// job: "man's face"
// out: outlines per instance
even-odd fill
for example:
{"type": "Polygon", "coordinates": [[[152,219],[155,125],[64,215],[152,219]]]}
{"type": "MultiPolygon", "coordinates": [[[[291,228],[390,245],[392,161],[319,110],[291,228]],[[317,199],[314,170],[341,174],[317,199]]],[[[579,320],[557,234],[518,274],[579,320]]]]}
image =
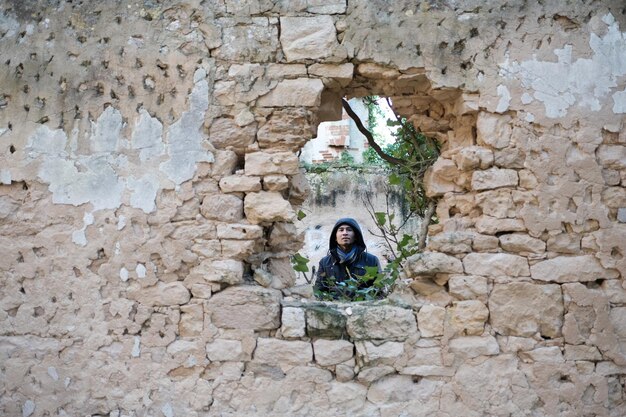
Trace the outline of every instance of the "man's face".
{"type": "Polygon", "coordinates": [[[344,224],[339,226],[336,233],[336,239],[337,243],[342,249],[349,248],[352,246],[355,240],[355,233],[352,227],[344,224]]]}

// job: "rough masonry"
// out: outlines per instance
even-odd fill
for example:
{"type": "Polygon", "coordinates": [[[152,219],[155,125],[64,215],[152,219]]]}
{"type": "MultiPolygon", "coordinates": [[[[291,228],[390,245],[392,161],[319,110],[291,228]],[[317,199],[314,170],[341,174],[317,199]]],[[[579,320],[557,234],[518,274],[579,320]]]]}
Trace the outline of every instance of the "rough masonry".
{"type": "Polygon", "coordinates": [[[626,415],[626,127],[626,7],[618,0],[560,2],[476,1],[217,0],[205,1],[4,1],[0,13],[0,414],[10,416],[481,416],[626,415]],[[303,245],[294,223],[308,188],[296,155],[322,121],[340,119],[340,98],[370,94],[391,97],[397,110],[442,144],[442,155],[427,175],[428,194],[438,197],[438,224],[430,226],[428,250],[408,260],[404,277],[388,300],[372,304],[340,305],[314,302],[309,287],[297,284],[288,257],[303,245]]]}

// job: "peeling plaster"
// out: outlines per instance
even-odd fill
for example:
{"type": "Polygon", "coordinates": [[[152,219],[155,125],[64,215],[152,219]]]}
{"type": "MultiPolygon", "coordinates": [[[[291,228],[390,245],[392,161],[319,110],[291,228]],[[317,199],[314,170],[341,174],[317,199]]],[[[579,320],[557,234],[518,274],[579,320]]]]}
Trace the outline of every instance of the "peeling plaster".
{"type": "MultiPolygon", "coordinates": [[[[610,93],[612,89],[618,86],[618,78],[626,74],[626,33],[620,32],[619,25],[610,13],[602,19],[608,26],[606,34],[601,37],[592,32],[589,42],[593,54],[591,59],[583,58],[572,60],[573,45],[566,45],[561,49],[555,49],[554,54],[558,57],[558,62],[538,61],[534,56],[532,60],[517,62],[510,62],[508,56],[504,63],[500,64],[500,75],[508,79],[519,79],[523,87],[531,90],[533,97],[544,104],[547,118],[556,118],[566,116],[568,108],[576,104],[598,112],[601,108],[601,100],[610,93]]],[[[612,110],[616,113],[621,113],[625,105],[621,93],[617,93],[612,96],[616,103],[612,110]]],[[[528,96],[521,98],[524,104],[528,103],[528,96]]]]}
{"type": "Polygon", "coordinates": [[[614,93],[612,97],[614,101],[614,104],[612,109],[614,113],[618,114],[622,113],[626,113],[626,90],[614,93]]]}
{"type": "MultiPolygon", "coordinates": [[[[141,109],[129,142],[121,134],[124,124],[122,114],[110,105],[91,125],[91,135],[87,138],[90,155],[77,154],[77,129],[73,130],[70,141],[62,129],[52,130],[42,124],[28,139],[26,150],[30,162],[40,162],[38,173],[39,178],[50,186],[53,203],[79,206],[91,202],[94,211],[121,207],[125,193],[130,192],[130,206],[150,213],[156,209],[156,196],[168,179],[178,185],[192,178],[198,161],[214,162],[213,154],[203,147],[201,129],[208,106],[208,84],[205,70],[201,69],[194,74],[194,87],[189,97],[190,108],[182,114],[181,118],[169,127],[167,134],[167,143],[163,144],[163,124],[156,118],[152,117],[145,109],[141,109]],[[156,166],[160,161],[161,172],[156,166]]],[[[73,241],[83,247],[86,243],[84,228],[73,233],[73,241]]],[[[11,176],[9,170],[0,170],[0,183],[11,183],[11,176]]]]}

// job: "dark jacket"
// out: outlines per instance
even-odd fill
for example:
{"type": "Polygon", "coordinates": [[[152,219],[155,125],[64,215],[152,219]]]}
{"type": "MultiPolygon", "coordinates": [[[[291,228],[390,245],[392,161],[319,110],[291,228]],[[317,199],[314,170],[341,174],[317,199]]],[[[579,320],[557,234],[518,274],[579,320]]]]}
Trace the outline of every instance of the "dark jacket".
{"type": "MultiPolygon", "coordinates": [[[[332,298],[336,298],[340,295],[336,283],[341,282],[349,278],[349,273],[352,277],[365,275],[366,271],[365,267],[377,267],[380,272],[381,268],[380,263],[376,256],[368,253],[362,234],[361,230],[357,222],[351,218],[341,218],[336,223],[331,233],[329,240],[329,250],[327,256],[321,259],[319,265],[314,286],[314,290],[323,292],[330,295],[332,298]],[[352,263],[341,264],[337,252],[338,245],[336,239],[336,234],[339,227],[344,224],[351,226],[355,233],[355,238],[354,245],[357,249],[357,255],[352,263]]],[[[358,288],[365,288],[372,283],[363,282],[358,288]]]]}

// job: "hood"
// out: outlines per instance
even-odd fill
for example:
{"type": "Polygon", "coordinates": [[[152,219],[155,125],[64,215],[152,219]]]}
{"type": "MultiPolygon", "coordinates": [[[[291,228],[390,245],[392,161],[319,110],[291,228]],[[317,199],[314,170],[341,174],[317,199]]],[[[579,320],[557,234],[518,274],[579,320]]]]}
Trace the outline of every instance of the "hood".
{"type": "Polygon", "coordinates": [[[337,220],[329,238],[329,250],[333,250],[337,248],[336,233],[338,229],[342,224],[346,224],[352,227],[355,232],[355,245],[360,247],[364,250],[366,250],[366,246],[363,238],[361,229],[357,221],[351,218],[342,218],[337,220]]]}

